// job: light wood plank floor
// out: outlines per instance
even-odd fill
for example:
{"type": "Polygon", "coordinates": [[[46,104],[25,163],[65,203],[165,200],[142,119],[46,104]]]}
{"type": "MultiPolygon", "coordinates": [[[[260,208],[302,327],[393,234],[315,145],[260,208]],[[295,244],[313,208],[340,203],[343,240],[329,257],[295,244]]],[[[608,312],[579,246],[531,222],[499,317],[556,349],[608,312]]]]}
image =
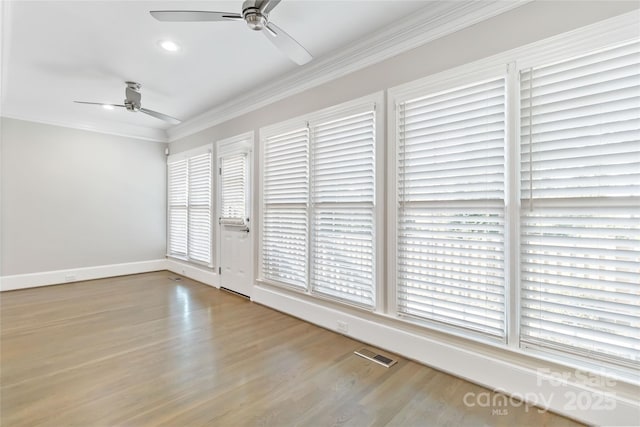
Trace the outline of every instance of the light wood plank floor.
{"type": "Polygon", "coordinates": [[[171,272],[153,273],[2,293],[1,298],[1,324],[0,421],[2,426],[241,426],[248,425],[271,426],[428,426],[467,426],[490,425],[517,426],[575,426],[573,421],[523,406],[507,406],[508,415],[492,415],[492,408],[466,407],[462,401],[466,392],[482,393],[488,390],[402,358],[389,370],[352,354],[361,343],[227,293],[183,278],[180,282],[170,281],[171,272]]]}

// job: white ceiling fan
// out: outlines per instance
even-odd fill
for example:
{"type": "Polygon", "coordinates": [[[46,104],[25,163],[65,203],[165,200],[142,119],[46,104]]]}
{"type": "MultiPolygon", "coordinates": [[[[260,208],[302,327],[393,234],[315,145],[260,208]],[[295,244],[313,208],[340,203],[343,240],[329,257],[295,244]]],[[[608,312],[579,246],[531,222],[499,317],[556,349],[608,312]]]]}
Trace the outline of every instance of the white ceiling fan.
{"type": "Polygon", "coordinates": [[[141,112],[158,119],[163,120],[172,124],[179,124],[181,121],[171,116],[141,107],[141,95],[140,91],[141,87],[140,83],[127,81],[126,84],[124,104],[113,104],[92,102],[80,101],[73,101],[80,104],[99,105],[111,109],[116,107],[121,108],[125,108],[129,111],[134,112],[141,112]]]}
{"type": "Polygon", "coordinates": [[[283,30],[268,19],[269,14],[282,0],[246,0],[243,4],[241,14],[209,11],[194,11],[176,10],[150,11],[151,16],[160,21],[168,22],[239,21],[244,20],[251,30],[260,31],[279,49],[297,64],[302,65],[310,61],[312,57],[308,51],[283,30]]]}

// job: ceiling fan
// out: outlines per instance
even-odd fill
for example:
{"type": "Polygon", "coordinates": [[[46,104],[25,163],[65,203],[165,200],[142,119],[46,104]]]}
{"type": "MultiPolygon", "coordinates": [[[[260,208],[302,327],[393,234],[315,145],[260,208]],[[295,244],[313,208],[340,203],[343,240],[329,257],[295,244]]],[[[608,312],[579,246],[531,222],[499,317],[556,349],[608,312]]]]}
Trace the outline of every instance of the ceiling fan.
{"type": "Polygon", "coordinates": [[[131,82],[125,82],[127,86],[125,90],[125,97],[124,104],[110,104],[93,102],[77,101],[73,101],[76,103],[94,105],[100,105],[106,108],[112,108],[116,107],[125,108],[129,111],[134,112],[141,112],[153,117],[163,120],[172,124],[179,124],[180,120],[170,116],[151,110],[141,107],[141,95],[140,91],[141,87],[141,83],[131,82]]]}
{"type": "Polygon", "coordinates": [[[156,20],[167,22],[239,21],[244,20],[251,30],[260,31],[279,49],[297,64],[302,65],[310,61],[312,57],[310,53],[287,33],[268,19],[269,14],[282,0],[247,0],[242,4],[242,14],[208,11],[193,11],[177,10],[149,11],[156,20]]]}

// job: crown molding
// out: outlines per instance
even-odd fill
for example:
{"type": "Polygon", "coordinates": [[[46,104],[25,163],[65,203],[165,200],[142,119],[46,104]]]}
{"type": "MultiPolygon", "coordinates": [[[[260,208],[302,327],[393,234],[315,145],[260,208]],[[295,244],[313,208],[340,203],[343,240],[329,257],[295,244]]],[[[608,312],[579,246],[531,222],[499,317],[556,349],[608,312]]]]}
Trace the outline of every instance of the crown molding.
{"type": "Polygon", "coordinates": [[[164,130],[145,127],[133,125],[121,124],[110,126],[91,124],[60,121],[42,119],[35,117],[19,115],[3,112],[0,117],[5,118],[67,128],[117,136],[147,141],[166,143],[168,142],[167,136],[164,130]]]}
{"type": "Polygon", "coordinates": [[[386,27],[371,36],[355,42],[333,54],[296,69],[274,82],[256,89],[250,90],[199,115],[167,130],[167,135],[170,142],[183,138],[244,114],[317,86],[397,55],[527,3],[532,0],[503,1],[499,0],[481,1],[465,0],[453,2],[447,1],[434,3],[400,22],[386,27]]]}

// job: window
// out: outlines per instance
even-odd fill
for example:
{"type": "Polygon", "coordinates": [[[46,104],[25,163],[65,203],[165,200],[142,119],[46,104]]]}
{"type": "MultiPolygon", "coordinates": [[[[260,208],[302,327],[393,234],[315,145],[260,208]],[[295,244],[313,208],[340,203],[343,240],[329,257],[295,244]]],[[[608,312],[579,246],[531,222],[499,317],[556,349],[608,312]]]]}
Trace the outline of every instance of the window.
{"type": "Polygon", "coordinates": [[[264,144],[263,207],[262,246],[262,265],[264,278],[303,289],[307,289],[308,239],[309,160],[309,133],[307,127],[301,128],[267,137],[264,144]]]}
{"type": "Polygon", "coordinates": [[[505,335],[505,203],[505,77],[500,76],[435,93],[420,90],[407,94],[397,105],[397,182],[398,186],[397,257],[397,310],[400,315],[452,326],[503,339],[505,335]]]}
{"type": "Polygon", "coordinates": [[[168,255],[173,257],[205,264],[210,266],[212,258],[211,253],[211,202],[212,161],[211,148],[205,148],[169,156],[168,161],[168,255]]]}
{"type": "Polygon", "coordinates": [[[640,350],[640,203],[640,43],[636,42],[555,64],[523,70],[521,75],[521,341],[524,346],[551,348],[625,364],[637,363],[640,350]]]}
{"type": "Polygon", "coordinates": [[[221,157],[221,169],[220,173],[221,187],[221,222],[228,224],[244,224],[247,217],[247,196],[246,192],[247,184],[247,167],[248,157],[247,152],[221,157]]]}
{"type": "Polygon", "coordinates": [[[640,42],[637,36],[637,20],[627,19],[624,29],[608,32],[606,38],[572,35],[565,40],[551,39],[389,89],[387,164],[388,174],[383,174],[377,95],[262,129],[262,196],[261,279],[316,296],[366,308],[378,314],[482,342],[519,354],[523,352],[592,369],[597,365],[620,377],[640,361],[640,66],[640,42]],[[380,226],[387,226],[386,258],[380,255],[380,226]],[[384,218],[380,209],[381,191],[387,179],[388,204],[384,218]],[[375,260],[385,260],[388,281],[384,281],[375,260]],[[614,39],[626,44],[611,47],[614,39]],[[585,54],[585,45],[595,50],[585,54]]]}
{"type": "Polygon", "coordinates": [[[168,251],[169,255],[182,258],[186,258],[187,254],[188,230],[188,178],[187,167],[188,161],[185,159],[168,162],[168,222],[169,226],[168,235],[168,251]]]}
{"type": "Polygon", "coordinates": [[[375,299],[374,241],[375,149],[375,112],[370,109],[364,112],[312,125],[312,193],[313,241],[311,284],[313,292],[371,308],[375,299]]]}
{"type": "Polygon", "coordinates": [[[343,106],[335,107],[309,116],[306,121],[298,120],[287,126],[262,130],[263,146],[262,274],[264,279],[291,286],[309,293],[372,309],[376,302],[375,235],[376,200],[375,181],[375,150],[376,140],[375,102],[370,98],[343,106]]]}
{"type": "Polygon", "coordinates": [[[401,318],[476,337],[494,337],[512,347],[578,359],[604,361],[613,369],[636,366],[640,358],[640,117],[640,42],[635,35],[633,41],[567,59],[556,50],[524,50],[483,61],[481,67],[466,66],[390,90],[394,142],[392,167],[397,211],[388,213],[397,228],[391,231],[390,265],[395,266],[395,282],[388,292],[395,302],[389,311],[401,318]],[[506,59],[520,58],[505,70],[506,59]]]}

